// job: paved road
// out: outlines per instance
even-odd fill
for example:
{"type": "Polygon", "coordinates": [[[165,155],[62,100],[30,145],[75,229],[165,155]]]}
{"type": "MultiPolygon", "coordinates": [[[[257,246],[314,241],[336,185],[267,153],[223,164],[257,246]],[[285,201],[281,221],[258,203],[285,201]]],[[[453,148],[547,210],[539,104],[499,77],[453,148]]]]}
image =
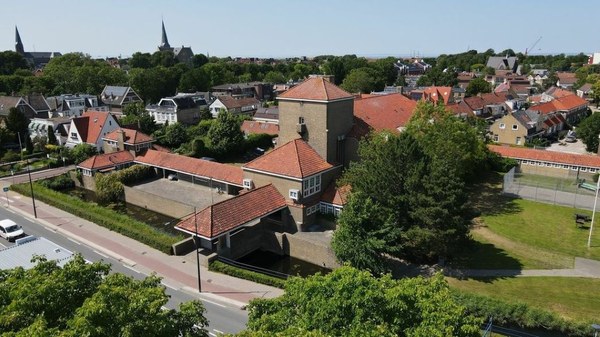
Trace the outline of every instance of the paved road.
{"type": "MultiPolygon", "coordinates": [[[[245,328],[248,313],[225,303],[220,303],[202,298],[197,294],[179,289],[179,290],[165,282],[162,283],[166,286],[166,292],[171,297],[166,307],[171,308],[177,308],[180,303],[196,299],[201,299],[207,311],[205,316],[210,320],[209,332],[212,337],[222,332],[227,333],[235,333],[245,328]]],[[[93,262],[102,260],[112,265],[112,271],[122,273],[140,279],[147,276],[133,267],[130,267],[117,260],[107,256],[83,244],[38,224],[32,222],[19,214],[14,213],[8,209],[0,207],[0,219],[9,218],[22,225],[27,234],[44,237],[69,250],[81,253],[88,260],[93,262]]],[[[3,239],[0,239],[0,247],[12,245],[3,239]]]]}
{"type": "MultiPolygon", "coordinates": [[[[76,168],[74,164],[69,166],[63,167],[33,172],[31,172],[31,177],[33,181],[59,175],[76,168]]],[[[30,181],[27,173],[20,173],[22,174],[11,176],[7,176],[0,179],[0,181],[4,181],[8,182],[12,184],[16,184],[30,181]]]]}

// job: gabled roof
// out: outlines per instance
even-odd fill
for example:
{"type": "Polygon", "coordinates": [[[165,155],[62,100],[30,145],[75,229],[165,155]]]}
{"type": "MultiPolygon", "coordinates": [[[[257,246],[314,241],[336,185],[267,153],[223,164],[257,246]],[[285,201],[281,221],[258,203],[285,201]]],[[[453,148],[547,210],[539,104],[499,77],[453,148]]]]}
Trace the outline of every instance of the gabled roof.
{"type": "Polygon", "coordinates": [[[446,109],[456,115],[461,116],[473,116],[474,114],[472,109],[463,101],[462,101],[458,103],[451,103],[446,106],[446,109]]]}
{"type": "Polygon", "coordinates": [[[78,168],[82,168],[92,170],[100,170],[102,169],[133,162],[135,157],[128,151],[118,151],[120,152],[109,153],[96,155],[85,160],[77,165],[78,168]]]}
{"type": "Polygon", "coordinates": [[[36,113],[40,111],[46,111],[50,110],[50,107],[47,102],[45,98],[40,94],[33,94],[31,95],[23,96],[24,100],[36,111],[36,113]]]}
{"type": "Polygon", "coordinates": [[[248,106],[254,106],[254,110],[260,106],[260,101],[253,97],[241,98],[237,99],[231,96],[223,95],[216,98],[228,109],[240,108],[248,106]]]}
{"type": "Polygon", "coordinates": [[[545,91],[545,93],[555,98],[559,98],[572,95],[574,94],[573,92],[557,87],[552,87],[545,91]]]}
{"type": "Polygon", "coordinates": [[[276,148],[272,151],[246,164],[242,168],[245,170],[254,170],[294,178],[304,178],[332,168],[333,166],[323,159],[308,143],[301,139],[296,139],[276,148]]]}
{"type": "Polygon", "coordinates": [[[244,120],[241,126],[241,130],[246,134],[261,134],[278,135],[279,131],[279,125],[274,123],[261,122],[257,121],[244,120]]]}
{"type": "Polygon", "coordinates": [[[139,131],[131,129],[125,128],[121,128],[113,131],[104,136],[103,139],[108,140],[114,141],[118,141],[119,137],[119,133],[124,132],[124,143],[133,145],[145,143],[155,141],[152,137],[139,131]]]}
{"type": "Polygon", "coordinates": [[[249,191],[230,199],[225,200],[210,206],[186,218],[177,224],[175,228],[189,233],[193,233],[206,238],[211,239],[242,226],[251,224],[263,217],[287,207],[287,204],[285,199],[272,184],[269,184],[249,191]],[[196,224],[198,230],[196,233],[196,224]]]}
{"type": "Polygon", "coordinates": [[[353,98],[353,95],[349,93],[323,78],[319,77],[314,77],[306,80],[283,93],[276,98],[281,99],[306,100],[319,101],[332,101],[353,98]]]}
{"type": "Polygon", "coordinates": [[[102,129],[106,122],[109,117],[109,112],[95,111],[87,110],[89,111],[84,112],[81,117],[77,117],[72,120],[83,142],[90,143],[96,143],[101,134],[102,129]]]}
{"type": "Polygon", "coordinates": [[[135,163],[149,165],[200,177],[211,178],[214,180],[236,185],[242,187],[243,173],[239,167],[185,156],[166,152],[149,149],[142,154],[135,157],[135,163]]]}
{"type": "Polygon", "coordinates": [[[344,206],[351,191],[351,185],[346,185],[339,187],[336,186],[336,182],[335,181],[330,184],[321,197],[321,201],[335,205],[344,206]]]}
{"type": "Polygon", "coordinates": [[[578,90],[578,91],[582,91],[584,94],[589,92],[590,91],[591,91],[593,84],[589,83],[585,83],[585,84],[581,86],[578,90]]]}
{"type": "Polygon", "coordinates": [[[573,84],[577,82],[577,79],[575,73],[571,72],[557,72],[556,75],[558,77],[559,81],[562,85],[567,84],[573,84]]]}
{"type": "Polygon", "coordinates": [[[504,157],[517,159],[542,161],[555,163],[581,166],[597,168],[600,168],[600,156],[592,155],[586,155],[551,151],[545,150],[540,150],[528,148],[513,147],[496,145],[488,145],[488,148],[492,151],[504,157]]]}
{"type": "Polygon", "coordinates": [[[570,110],[583,108],[587,106],[588,102],[584,99],[570,92],[570,95],[557,98],[548,102],[533,106],[529,108],[529,110],[538,111],[543,114],[548,114],[553,112],[562,111],[570,111],[570,110]]]}
{"type": "MultiPolygon", "coordinates": [[[[379,131],[386,130],[399,133],[398,129],[404,127],[408,122],[414,113],[417,103],[401,94],[396,93],[387,95],[375,95],[364,98],[356,98],[354,102],[354,112],[355,120],[360,119],[372,130],[379,131]]],[[[349,133],[353,135],[364,136],[362,132],[358,132],[355,128],[362,128],[362,124],[354,122],[353,131],[349,133]]]]}
{"type": "Polygon", "coordinates": [[[437,103],[441,97],[444,103],[444,104],[448,104],[449,99],[452,95],[452,87],[431,86],[424,89],[423,92],[423,99],[428,100],[434,103],[437,103]]]}
{"type": "Polygon", "coordinates": [[[106,104],[111,104],[122,105],[125,99],[129,93],[133,93],[133,95],[138,99],[135,101],[142,101],[138,94],[130,87],[118,86],[112,86],[106,85],[101,94],[101,100],[106,104]]]}

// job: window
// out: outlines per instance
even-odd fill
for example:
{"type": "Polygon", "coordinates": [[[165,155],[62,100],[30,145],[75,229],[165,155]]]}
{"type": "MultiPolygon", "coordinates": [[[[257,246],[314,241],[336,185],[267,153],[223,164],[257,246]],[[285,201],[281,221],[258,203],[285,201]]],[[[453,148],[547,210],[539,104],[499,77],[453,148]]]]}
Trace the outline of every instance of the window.
{"type": "Polygon", "coordinates": [[[319,206],[318,204],[307,208],[306,213],[306,215],[310,215],[316,213],[319,206]]]}
{"type": "Polygon", "coordinates": [[[493,141],[495,142],[499,142],[499,136],[498,135],[494,135],[493,137],[493,141]]]}
{"type": "Polygon", "coordinates": [[[304,124],[305,123],[304,118],[305,117],[299,117],[298,122],[300,124],[304,124]]]}
{"type": "Polygon", "coordinates": [[[516,145],[521,145],[521,137],[516,137],[516,145]]]}
{"type": "Polygon", "coordinates": [[[500,123],[499,128],[501,129],[505,129],[505,123],[500,123]]]}
{"type": "Polygon", "coordinates": [[[71,134],[71,138],[73,139],[77,139],[77,133],[76,132],[72,132],[71,134]]]}
{"type": "Polygon", "coordinates": [[[316,175],[309,178],[303,181],[303,196],[309,196],[316,193],[320,191],[321,183],[320,175],[316,175]]]}
{"type": "Polygon", "coordinates": [[[567,169],[568,170],[569,169],[569,165],[567,165],[563,164],[562,167],[563,169],[567,169]]]}
{"type": "Polygon", "coordinates": [[[588,168],[586,167],[581,167],[581,172],[587,172],[588,170],[588,168]]]}
{"type": "Polygon", "coordinates": [[[518,130],[518,125],[517,124],[513,124],[512,126],[512,130],[518,130]]]}

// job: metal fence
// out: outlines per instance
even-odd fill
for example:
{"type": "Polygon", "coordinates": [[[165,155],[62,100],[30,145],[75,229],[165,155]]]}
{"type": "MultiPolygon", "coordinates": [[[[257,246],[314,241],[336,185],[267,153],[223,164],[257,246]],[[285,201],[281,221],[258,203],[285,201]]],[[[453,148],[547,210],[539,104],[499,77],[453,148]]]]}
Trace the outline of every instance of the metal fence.
{"type": "Polygon", "coordinates": [[[509,172],[504,175],[503,186],[503,192],[504,194],[545,203],[555,204],[590,210],[593,208],[594,202],[596,184],[593,180],[593,175],[589,173],[572,170],[561,172],[561,176],[549,176],[548,171],[543,168],[536,170],[536,168],[527,168],[527,172],[522,172],[516,168],[512,168],[509,172]]]}

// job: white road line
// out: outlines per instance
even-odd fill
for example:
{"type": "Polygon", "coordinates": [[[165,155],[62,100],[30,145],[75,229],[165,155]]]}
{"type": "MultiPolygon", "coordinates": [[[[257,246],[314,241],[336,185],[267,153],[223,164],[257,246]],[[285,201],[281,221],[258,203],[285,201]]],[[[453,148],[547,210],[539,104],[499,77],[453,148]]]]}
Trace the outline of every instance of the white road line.
{"type": "Polygon", "coordinates": [[[98,250],[93,250],[93,252],[105,258],[105,259],[109,259],[110,258],[106,255],[102,253],[97,251],[98,250]]]}
{"type": "Polygon", "coordinates": [[[52,232],[56,232],[54,229],[44,226],[41,227],[47,230],[52,232]]]}
{"type": "Polygon", "coordinates": [[[81,243],[71,238],[67,237],[68,240],[78,245],[81,245],[81,243]]]}
{"type": "Polygon", "coordinates": [[[215,330],[215,332],[220,334],[224,334],[225,333],[217,329],[213,329],[214,332],[215,330]]]}
{"type": "Polygon", "coordinates": [[[216,337],[217,335],[211,332],[208,332],[210,336],[216,337]]]}
{"type": "Polygon", "coordinates": [[[214,302],[209,300],[207,300],[203,298],[201,298],[202,301],[210,303],[214,305],[216,305],[223,308],[226,308],[226,306],[219,303],[214,302]]]}
{"type": "Polygon", "coordinates": [[[0,242],[0,246],[2,246],[4,248],[8,247],[7,246],[1,243],[0,242]]]}
{"type": "Polygon", "coordinates": [[[124,267],[128,269],[137,273],[142,274],[142,273],[132,267],[129,266],[125,264],[122,264],[124,267]]]}
{"type": "Polygon", "coordinates": [[[164,286],[171,289],[175,291],[176,291],[178,290],[174,287],[164,282],[161,282],[164,286]]]}

